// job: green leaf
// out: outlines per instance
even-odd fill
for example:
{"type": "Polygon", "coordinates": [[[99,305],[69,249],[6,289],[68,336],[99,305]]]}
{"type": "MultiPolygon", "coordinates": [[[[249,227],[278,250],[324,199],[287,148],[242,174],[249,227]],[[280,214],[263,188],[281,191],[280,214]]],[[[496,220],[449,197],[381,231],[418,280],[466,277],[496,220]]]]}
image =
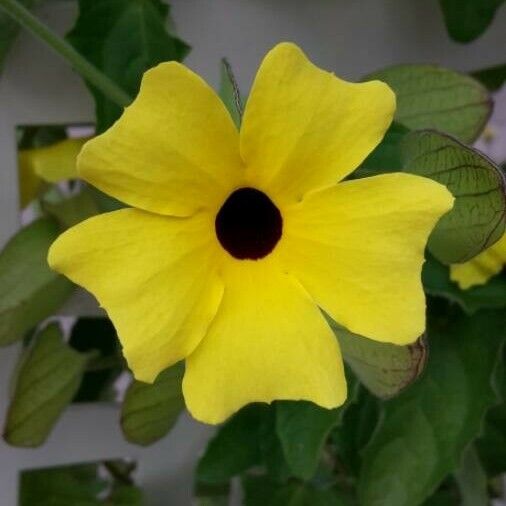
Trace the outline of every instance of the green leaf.
{"type": "Polygon", "coordinates": [[[430,178],[448,187],[455,198],[454,208],[441,218],[430,237],[428,244],[429,249],[436,258],[445,264],[465,262],[493,244],[501,237],[505,229],[506,217],[506,182],[501,170],[493,162],[477,151],[463,145],[451,137],[434,131],[411,132],[403,141],[403,155],[405,171],[430,178]]]}
{"type": "Polygon", "coordinates": [[[425,502],[424,501],[423,506],[461,506],[458,496],[454,490],[439,490],[425,502]]]}
{"type": "Polygon", "coordinates": [[[502,87],[506,80],[506,64],[505,64],[495,66],[476,71],[471,74],[473,78],[481,82],[490,92],[497,91],[502,87]]]}
{"type": "MultiPolygon", "coordinates": [[[[20,26],[18,22],[14,20],[5,12],[0,7],[0,74],[2,73],[6,57],[13,43],[20,31],[20,26]]],[[[42,2],[40,0],[18,0],[25,8],[32,9],[42,2]]]]}
{"type": "Polygon", "coordinates": [[[474,446],[471,446],[464,451],[461,464],[454,475],[459,486],[461,498],[461,506],[489,506],[489,500],[487,490],[487,478],[478,455],[474,446]]]}
{"type": "Polygon", "coordinates": [[[310,478],[314,481],[327,482],[330,475],[326,465],[328,461],[326,457],[325,445],[333,428],[341,424],[347,411],[356,401],[360,385],[350,370],[346,369],[346,379],[348,390],[348,394],[346,402],[338,408],[330,410],[318,406],[308,401],[277,401],[269,413],[272,417],[266,417],[260,435],[263,460],[271,479],[282,482],[294,477],[306,480],[310,478]]]}
{"type": "Polygon", "coordinates": [[[197,483],[194,501],[191,503],[197,506],[229,506],[229,501],[230,487],[229,483],[213,485],[197,483]]]}
{"type": "Polygon", "coordinates": [[[109,492],[107,482],[100,477],[98,464],[81,464],[77,465],[48,469],[41,469],[26,471],[21,474],[20,506],[144,506],[142,490],[135,486],[114,482],[109,492]],[[104,500],[98,498],[107,492],[107,496],[104,500]]]}
{"type": "MultiPolygon", "coordinates": [[[[187,45],[171,33],[167,28],[168,6],[160,0],[79,0],[79,15],[76,24],[68,36],[69,41],[80,53],[132,96],[137,95],[142,74],[150,68],[162,62],[172,60],[181,60],[187,53],[189,49],[187,45]]],[[[89,87],[95,99],[97,118],[97,131],[101,132],[108,128],[122,113],[122,109],[108,100],[95,88],[89,87]]]]}
{"type": "Polygon", "coordinates": [[[89,186],[87,189],[89,193],[93,198],[97,207],[98,207],[100,213],[110,212],[118,210],[126,207],[125,204],[102,192],[95,187],[89,186]]]}
{"type": "Polygon", "coordinates": [[[419,377],[425,365],[427,353],[423,337],[410,346],[399,346],[387,343],[382,343],[354,334],[329,319],[327,319],[338,340],[345,360],[358,378],[373,394],[381,398],[388,398],[396,395],[419,377]]]}
{"type": "Polygon", "coordinates": [[[220,82],[219,95],[225,105],[238,129],[241,124],[243,106],[242,108],[241,96],[239,88],[231,67],[229,63],[226,59],[222,59],[221,64],[221,77],[220,82]]]}
{"type": "Polygon", "coordinates": [[[334,489],[318,489],[308,484],[300,482],[294,482],[282,485],[272,481],[268,478],[264,476],[243,476],[242,483],[245,497],[244,506],[351,506],[353,503],[343,494],[334,489]]]}
{"type": "Polygon", "coordinates": [[[103,504],[106,506],[144,506],[144,501],[143,494],[141,489],[135,486],[131,485],[123,485],[115,485],[110,495],[107,499],[103,504]]]}
{"type": "Polygon", "coordinates": [[[121,425],[125,438],[130,442],[144,446],[149,445],[165,436],[175,424],[184,406],[184,400],[182,394],[181,385],[184,369],[182,363],[178,363],[162,372],[157,378],[153,384],[147,384],[134,380],[128,389],[122,406],[121,419],[121,425]]]}
{"type": "Polygon", "coordinates": [[[361,456],[363,450],[369,441],[378,422],[380,415],[380,409],[381,405],[379,400],[362,387],[359,390],[356,400],[348,406],[343,416],[342,421],[331,433],[331,440],[335,447],[336,455],[340,463],[341,473],[348,477],[350,474],[357,478],[362,464],[361,456]]]}
{"type": "Polygon", "coordinates": [[[262,463],[266,469],[270,478],[276,481],[282,482],[286,481],[292,477],[293,473],[286,459],[283,447],[277,431],[277,422],[276,403],[272,403],[269,407],[265,415],[262,419],[259,434],[260,449],[262,457],[262,463]]]}
{"type": "Polygon", "coordinates": [[[219,484],[228,482],[230,478],[241,473],[250,467],[259,463],[261,459],[260,440],[259,436],[263,421],[268,414],[269,406],[262,404],[252,404],[243,408],[221,427],[210,441],[197,467],[197,482],[204,484],[219,484]]]}
{"type": "Polygon", "coordinates": [[[492,476],[497,476],[506,472],[506,402],[500,405],[491,409],[487,416],[483,436],[478,440],[477,445],[480,454],[488,473],[492,476]]]}
{"type": "Polygon", "coordinates": [[[505,0],[440,0],[440,4],[448,32],[453,39],[459,42],[464,43],[470,42],[483,34],[492,21],[498,8],[499,8],[505,0]]]}
{"type": "Polygon", "coordinates": [[[312,477],[316,471],[324,444],[331,430],[339,422],[341,413],[339,408],[330,410],[318,406],[310,402],[302,401],[283,401],[276,404],[276,427],[286,460],[294,476],[306,480],[312,477]]]}
{"type": "Polygon", "coordinates": [[[111,321],[107,318],[79,318],[73,327],[69,342],[70,346],[80,352],[88,352],[94,349],[97,353],[97,358],[88,364],[88,369],[84,375],[82,382],[73,402],[113,401],[116,395],[113,386],[113,382],[124,369],[119,343],[115,329],[111,321]],[[109,362],[111,366],[102,368],[98,370],[88,370],[99,361],[103,363],[109,362]]]}
{"type": "Polygon", "coordinates": [[[89,356],[78,352],[72,349],[63,341],[61,331],[57,325],[53,324],[42,331],[21,367],[17,379],[13,398],[10,405],[7,417],[4,438],[10,445],[24,447],[37,447],[44,443],[62,412],[71,401],[78,389],[89,356]]]}
{"type": "Polygon", "coordinates": [[[17,133],[19,137],[18,144],[18,150],[44,147],[64,140],[68,138],[67,136],[66,127],[59,125],[44,125],[38,126],[21,126],[17,128],[17,133]]]}
{"type": "Polygon", "coordinates": [[[99,214],[100,210],[92,194],[87,189],[83,189],[81,192],[68,198],[54,202],[46,200],[43,204],[44,210],[47,214],[57,220],[61,227],[65,229],[73,226],[88,218],[99,214]]]}
{"type": "Polygon", "coordinates": [[[463,310],[470,314],[474,313],[481,309],[492,308],[500,308],[506,306],[506,277],[504,273],[500,273],[489,280],[486,284],[473,287],[462,291],[450,278],[449,267],[442,264],[429,255],[423,267],[422,278],[426,293],[434,296],[443,297],[460,305],[463,310]]]}
{"type": "Polygon", "coordinates": [[[480,458],[487,471],[490,476],[498,476],[506,472],[506,372],[506,346],[503,350],[502,359],[496,375],[496,390],[501,398],[502,402],[488,411],[481,437],[477,440],[476,445],[480,458]]]}
{"type": "Polygon", "coordinates": [[[416,506],[423,502],[433,491],[446,475],[457,468],[462,452],[479,433],[485,413],[496,399],[491,380],[500,350],[506,335],[506,322],[502,311],[483,311],[470,318],[457,311],[451,318],[446,305],[442,314],[429,321],[428,332],[431,354],[424,376],[415,384],[399,396],[385,403],[383,417],[363,455],[363,465],[358,486],[360,506],[416,506]]]}
{"type": "Polygon", "coordinates": [[[22,338],[26,332],[47,317],[53,314],[71,294],[74,286],[65,278],[50,269],[46,260],[48,249],[60,232],[57,223],[49,219],[39,219],[21,230],[11,239],[0,253],[0,345],[6,345],[22,338]]]}
{"type": "Polygon", "coordinates": [[[107,485],[105,481],[99,478],[97,465],[78,465],[55,468],[25,471],[21,474],[20,493],[20,506],[98,506],[103,503],[96,498],[99,493],[104,491],[107,485]]]}
{"type": "Polygon", "coordinates": [[[400,171],[403,167],[401,155],[401,142],[404,137],[410,130],[398,123],[394,122],[387,131],[382,141],[366,159],[358,170],[353,173],[353,177],[367,177],[389,172],[400,171]]]}
{"type": "Polygon", "coordinates": [[[385,82],[395,91],[397,99],[396,121],[413,130],[426,129],[437,129],[455,136],[464,142],[473,142],[480,134],[487,122],[492,110],[492,103],[486,88],[470,76],[439,67],[428,65],[401,65],[386,68],[370,75],[365,79],[377,79],[385,82]]]}

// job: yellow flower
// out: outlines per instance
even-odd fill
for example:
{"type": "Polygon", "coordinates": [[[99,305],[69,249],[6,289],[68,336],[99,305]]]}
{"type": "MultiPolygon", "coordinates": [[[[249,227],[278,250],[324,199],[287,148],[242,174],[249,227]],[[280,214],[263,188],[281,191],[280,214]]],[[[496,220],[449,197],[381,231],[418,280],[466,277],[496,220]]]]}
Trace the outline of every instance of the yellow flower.
{"type": "Polygon", "coordinates": [[[68,179],[77,178],[76,160],[80,150],[88,139],[81,139],[66,139],[44,147],[21,150],[18,155],[19,179],[21,207],[23,208],[36,198],[43,181],[54,183],[68,179]]]}
{"type": "Polygon", "coordinates": [[[352,85],[312,65],[298,47],[284,42],[273,49],[262,62],[249,96],[240,133],[217,95],[203,80],[179,63],[164,63],[146,73],[137,99],[109,131],[86,144],[78,160],[80,177],[133,207],[93,218],[64,233],[50,249],[49,264],[92,292],[106,310],[117,328],[130,367],[137,379],[151,383],[165,367],[185,358],[184,394],[189,411],[200,421],[219,423],[248,402],[303,398],[330,409],[345,402],[346,386],[338,343],[319,308],[350,330],[379,341],[407,344],[415,340],[425,329],[425,301],[420,278],[426,241],[439,217],[452,207],[453,198],[444,186],[425,178],[404,174],[392,174],[335,184],[353,171],[380,141],[393,118],[396,98],[388,86],[378,81],[352,85]]]}
{"type": "Polygon", "coordinates": [[[454,264],[450,266],[450,278],[458,284],[461,289],[467,289],[477,285],[483,285],[493,276],[499,273],[506,264],[506,233],[496,243],[469,261],[461,264],[454,264]]]}

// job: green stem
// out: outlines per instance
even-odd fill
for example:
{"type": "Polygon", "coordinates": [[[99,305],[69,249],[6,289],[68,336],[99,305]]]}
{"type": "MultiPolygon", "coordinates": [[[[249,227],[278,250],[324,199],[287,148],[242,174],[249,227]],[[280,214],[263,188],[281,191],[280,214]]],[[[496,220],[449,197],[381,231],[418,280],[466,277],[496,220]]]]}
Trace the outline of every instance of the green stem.
{"type": "Polygon", "coordinates": [[[93,65],[78,52],[68,43],[60,37],[38,19],[28,10],[16,0],[0,0],[0,9],[3,9],[22,26],[43,41],[70,63],[73,67],[81,76],[98,89],[108,98],[113,102],[122,107],[126,106],[131,102],[132,98],[112,80],[93,65]]]}

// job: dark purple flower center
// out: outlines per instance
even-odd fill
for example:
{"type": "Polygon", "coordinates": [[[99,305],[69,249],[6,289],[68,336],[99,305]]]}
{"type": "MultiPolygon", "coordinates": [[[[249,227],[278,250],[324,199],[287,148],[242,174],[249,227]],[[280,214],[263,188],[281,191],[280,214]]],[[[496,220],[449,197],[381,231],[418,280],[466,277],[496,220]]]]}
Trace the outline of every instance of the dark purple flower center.
{"type": "Polygon", "coordinates": [[[245,187],[234,191],[227,199],[216,216],[215,227],[218,239],[224,249],[237,259],[249,259],[256,260],[264,257],[272,251],[281,237],[283,223],[281,213],[266,194],[254,188],[245,187]]]}

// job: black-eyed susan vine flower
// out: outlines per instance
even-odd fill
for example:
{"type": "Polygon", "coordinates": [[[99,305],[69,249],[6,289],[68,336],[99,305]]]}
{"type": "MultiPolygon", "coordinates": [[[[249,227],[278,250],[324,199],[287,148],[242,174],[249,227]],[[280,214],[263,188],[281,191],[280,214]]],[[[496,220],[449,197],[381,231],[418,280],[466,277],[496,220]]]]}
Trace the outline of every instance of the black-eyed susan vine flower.
{"type": "Polygon", "coordinates": [[[475,286],[484,284],[495,275],[499,273],[506,264],[506,234],[504,234],[499,241],[478,255],[467,262],[460,264],[454,264],[450,266],[450,278],[458,284],[461,289],[468,289],[475,286]]]}
{"type": "Polygon", "coordinates": [[[444,186],[422,177],[399,173],[342,182],[381,140],[393,117],[396,97],[384,82],[348,83],[312,65],[298,47],[283,42],[265,56],[254,82],[239,133],[224,105],[209,86],[186,67],[174,62],[162,64],[146,73],[138,97],[111,129],[86,144],[77,162],[80,177],[133,207],[89,219],[64,233],[49,250],[50,265],[93,293],[115,323],[129,366],[137,379],[151,383],[163,369],[185,358],[186,362],[183,390],[187,406],[195,418],[217,424],[248,402],[303,398],[330,409],[343,403],[347,395],[340,348],[320,309],[349,330],[378,341],[404,344],[413,342],[425,331],[425,302],[420,277],[427,238],[440,217],[452,207],[453,198],[444,186]]]}

